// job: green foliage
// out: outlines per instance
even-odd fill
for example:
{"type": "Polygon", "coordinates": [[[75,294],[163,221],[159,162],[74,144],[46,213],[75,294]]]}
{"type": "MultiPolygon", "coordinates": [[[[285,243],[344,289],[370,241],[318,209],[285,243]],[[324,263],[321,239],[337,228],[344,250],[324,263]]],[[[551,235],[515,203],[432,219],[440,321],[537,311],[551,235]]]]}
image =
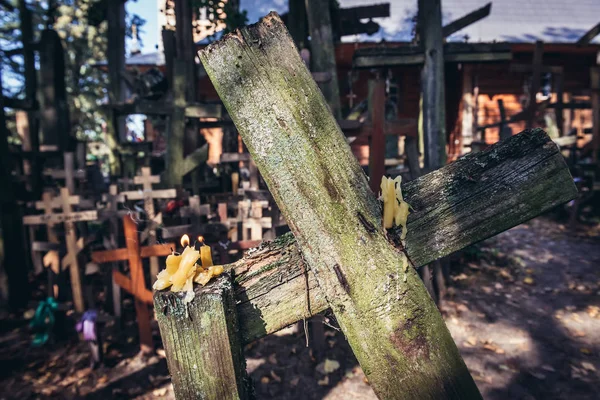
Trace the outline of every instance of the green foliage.
{"type": "Polygon", "coordinates": [[[99,106],[107,94],[108,79],[105,73],[93,65],[106,59],[107,37],[106,38],[107,24],[105,20],[96,25],[96,20],[93,25],[89,19],[90,13],[100,2],[92,0],[67,0],[57,7],[53,27],[62,39],[65,52],[65,79],[71,116],[72,129],[78,138],[86,138],[96,139],[101,133],[102,115],[99,106]]]}
{"type": "MultiPolygon", "coordinates": [[[[47,25],[56,30],[61,38],[65,54],[65,81],[68,97],[73,134],[79,138],[98,139],[102,133],[103,115],[100,106],[107,96],[108,78],[106,72],[96,66],[100,62],[106,60],[107,40],[107,0],[63,0],[49,12],[47,1],[36,1],[28,2],[28,7],[32,13],[35,39],[39,39],[39,33],[47,25]]],[[[0,52],[0,61],[2,62],[5,87],[4,93],[8,95],[18,95],[22,92],[23,78],[22,56],[7,57],[5,53],[0,52]]],[[[0,12],[0,47],[5,50],[21,46],[21,38],[19,14],[15,12],[0,12]]],[[[146,21],[136,15],[128,16],[127,33],[131,37],[131,24],[135,23],[139,29],[146,21]]]]}

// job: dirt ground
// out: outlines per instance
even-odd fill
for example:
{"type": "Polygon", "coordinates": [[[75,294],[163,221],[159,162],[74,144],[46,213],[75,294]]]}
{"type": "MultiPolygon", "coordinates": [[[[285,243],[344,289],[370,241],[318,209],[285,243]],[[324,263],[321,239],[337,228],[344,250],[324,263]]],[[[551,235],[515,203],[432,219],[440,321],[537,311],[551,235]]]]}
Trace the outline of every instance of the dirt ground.
{"type": "MultiPolygon", "coordinates": [[[[600,230],[581,227],[573,231],[558,223],[543,217],[531,221],[475,246],[450,259],[451,273],[450,288],[442,307],[444,319],[485,399],[596,399],[600,388],[600,230]]],[[[75,335],[42,348],[32,348],[24,317],[1,315],[0,327],[0,399],[94,398],[174,398],[162,349],[153,357],[142,357],[137,352],[133,307],[129,305],[119,335],[114,325],[105,327],[105,366],[91,371],[86,343],[80,343],[75,335]]],[[[342,334],[325,325],[325,347],[320,354],[305,346],[304,330],[293,326],[246,347],[247,368],[259,399],[376,399],[342,334]]],[[[161,340],[155,331],[157,344],[161,340]]]]}

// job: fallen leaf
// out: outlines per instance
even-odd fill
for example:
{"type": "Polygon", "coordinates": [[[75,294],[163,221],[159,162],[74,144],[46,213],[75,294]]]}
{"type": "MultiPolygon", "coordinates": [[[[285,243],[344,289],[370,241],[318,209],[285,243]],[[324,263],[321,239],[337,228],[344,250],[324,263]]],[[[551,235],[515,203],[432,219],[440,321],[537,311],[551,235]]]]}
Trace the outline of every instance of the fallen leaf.
{"type": "Polygon", "coordinates": [[[158,349],[157,348],[156,353],[160,358],[166,358],[166,354],[164,349],[158,349]]]}
{"type": "Polygon", "coordinates": [[[546,378],[545,374],[539,372],[535,372],[531,371],[530,374],[536,378],[540,380],[544,380],[546,378]]]}
{"type": "Polygon", "coordinates": [[[473,375],[474,380],[490,384],[492,384],[492,378],[491,376],[487,376],[481,375],[482,376],[477,375],[473,375]]]}
{"type": "Polygon", "coordinates": [[[325,386],[329,385],[329,378],[330,377],[326,376],[325,377],[317,382],[319,386],[325,386]]]}
{"type": "Polygon", "coordinates": [[[334,360],[326,359],[324,365],[324,370],[326,374],[332,373],[333,372],[340,368],[340,364],[338,361],[334,360]]]}
{"type": "Polygon", "coordinates": [[[270,373],[271,375],[275,381],[280,382],[282,381],[281,377],[276,374],[272,369],[270,373]]]}
{"type": "Polygon", "coordinates": [[[477,338],[473,336],[471,336],[467,338],[467,342],[472,346],[475,346],[477,343],[477,338]]]}
{"type": "Polygon", "coordinates": [[[270,382],[270,378],[267,376],[263,376],[262,378],[261,376],[260,382],[263,384],[268,384],[270,382]]]}
{"type": "Polygon", "coordinates": [[[549,372],[554,372],[556,371],[552,366],[545,364],[541,366],[542,369],[549,372]]]}
{"type": "Polygon", "coordinates": [[[594,365],[592,363],[588,362],[582,362],[581,364],[583,368],[589,371],[596,371],[596,369],[594,365]]]}
{"type": "Polygon", "coordinates": [[[590,349],[584,347],[579,349],[582,354],[584,354],[588,355],[592,353],[590,349]]]}
{"type": "Polygon", "coordinates": [[[498,354],[504,354],[505,352],[503,349],[494,344],[490,342],[483,344],[483,348],[494,352],[498,354]]]}
{"type": "Polygon", "coordinates": [[[291,380],[290,381],[290,385],[293,386],[297,386],[297,383],[298,385],[300,378],[298,377],[296,377],[291,380]]]}
{"type": "Polygon", "coordinates": [[[456,306],[457,310],[461,312],[468,312],[469,310],[469,308],[464,304],[461,303],[456,306]]]}
{"type": "Polygon", "coordinates": [[[97,379],[98,384],[103,384],[107,382],[108,380],[108,379],[107,375],[104,375],[97,379]]]}
{"type": "Polygon", "coordinates": [[[581,337],[585,337],[586,335],[587,334],[583,331],[579,330],[572,330],[570,331],[569,331],[571,335],[572,336],[576,338],[581,337]]]}
{"type": "Polygon", "coordinates": [[[523,279],[523,281],[524,283],[529,285],[533,285],[535,282],[533,278],[529,276],[528,276],[523,279]]]}
{"type": "Polygon", "coordinates": [[[168,388],[164,387],[162,388],[156,389],[152,392],[154,397],[161,397],[166,395],[167,389],[168,388]]]}

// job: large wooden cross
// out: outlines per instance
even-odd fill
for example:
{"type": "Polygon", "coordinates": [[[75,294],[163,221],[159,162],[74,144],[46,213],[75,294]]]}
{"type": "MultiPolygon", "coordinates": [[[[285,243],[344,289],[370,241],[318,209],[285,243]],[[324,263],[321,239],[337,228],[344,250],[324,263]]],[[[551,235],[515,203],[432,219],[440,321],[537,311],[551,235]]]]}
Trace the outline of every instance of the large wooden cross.
{"type": "Polygon", "coordinates": [[[123,289],[133,295],[134,299],[139,332],[141,351],[148,352],[154,348],[152,339],[150,323],[150,314],[147,306],[152,303],[152,292],[146,287],[142,262],[143,258],[166,256],[171,254],[171,249],[176,246],[170,243],[164,244],[155,244],[148,246],[141,247],[136,224],[129,215],[123,217],[124,232],[126,244],[126,248],[92,252],[92,261],[100,264],[121,261],[129,261],[130,273],[130,278],[115,269],[112,273],[115,283],[123,289]]]}
{"type": "Polygon", "coordinates": [[[47,225],[49,232],[49,238],[51,242],[57,239],[51,229],[56,223],[64,223],[67,252],[62,261],[63,268],[69,267],[71,283],[74,305],[77,312],[83,312],[85,308],[81,286],[80,272],[77,260],[77,255],[83,247],[80,241],[78,245],[74,222],[93,221],[98,219],[97,210],[83,211],[73,211],[71,206],[80,204],[80,200],[79,196],[70,196],[68,188],[61,188],[60,193],[60,197],[53,198],[49,195],[44,195],[43,200],[36,202],[36,208],[46,212],[42,215],[30,215],[22,217],[24,225],[47,225]],[[53,210],[57,208],[61,208],[63,213],[54,213],[53,210]]]}
{"type": "MultiPolygon", "coordinates": [[[[205,398],[246,398],[248,393],[241,364],[242,344],[330,307],[376,394],[384,399],[417,398],[481,398],[441,316],[414,268],[400,269],[398,232],[381,229],[381,208],[316,85],[295,49],[279,16],[271,14],[254,25],[238,30],[200,52],[201,60],[293,232],[249,254],[230,268],[236,276],[234,288],[226,275],[204,288],[196,288],[196,298],[188,305],[168,292],[154,294],[157,315],[177,398],[187,398],[191,392],[205,398]],[[228,312],[235,305],[237,313],[228,312]]],[[[415,210],[410,216],[405,249],[416,267],[498,233],[575,197],[577,193],[560,152],[543,131],[535,130],[517,135],[483,152],[468,156],[403,186],[405,197],[415,210]]]]}

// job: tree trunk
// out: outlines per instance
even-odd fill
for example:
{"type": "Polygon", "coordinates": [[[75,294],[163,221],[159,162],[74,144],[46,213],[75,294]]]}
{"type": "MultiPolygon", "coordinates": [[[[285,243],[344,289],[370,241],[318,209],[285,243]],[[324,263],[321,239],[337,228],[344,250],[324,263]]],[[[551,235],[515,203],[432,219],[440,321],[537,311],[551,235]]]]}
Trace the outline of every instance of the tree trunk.
{"type": "Polygon", "coordinates": [[[323,97],[297,52],[280,18],[272,12],[257,24],[244,28],[201,51],[200,57],[215,87],[237,127],[297,240],[303,256],[315,273],[315,277],[373,388],[380,398],[481,398],[477,389],[440,314],[414,268],[401,269],[398,251],[390,245],[381,227],[381,208],[323,97]]]}
{"type": "MultiPolygon", "coordinates": [[[[0,96],[0,189],[2,193],[0,197],[0,230],[2,243],[0,245],[3,251],[2,258],[0,266],[5,270],[7,276],[9,288],[9,306],[13,309],[25,307],[29,296],[29,285],[26,265],[23,258],[24,254],[24,248],[21,216],[16,200],[12,175],[14,167],[11,162],[11,158],[8,142],[9,131],[6,126],[6,121],[2,96],[0,96]]],[[[0,93],[2,93],[1,73],[0,75],[0,93]]]]}

